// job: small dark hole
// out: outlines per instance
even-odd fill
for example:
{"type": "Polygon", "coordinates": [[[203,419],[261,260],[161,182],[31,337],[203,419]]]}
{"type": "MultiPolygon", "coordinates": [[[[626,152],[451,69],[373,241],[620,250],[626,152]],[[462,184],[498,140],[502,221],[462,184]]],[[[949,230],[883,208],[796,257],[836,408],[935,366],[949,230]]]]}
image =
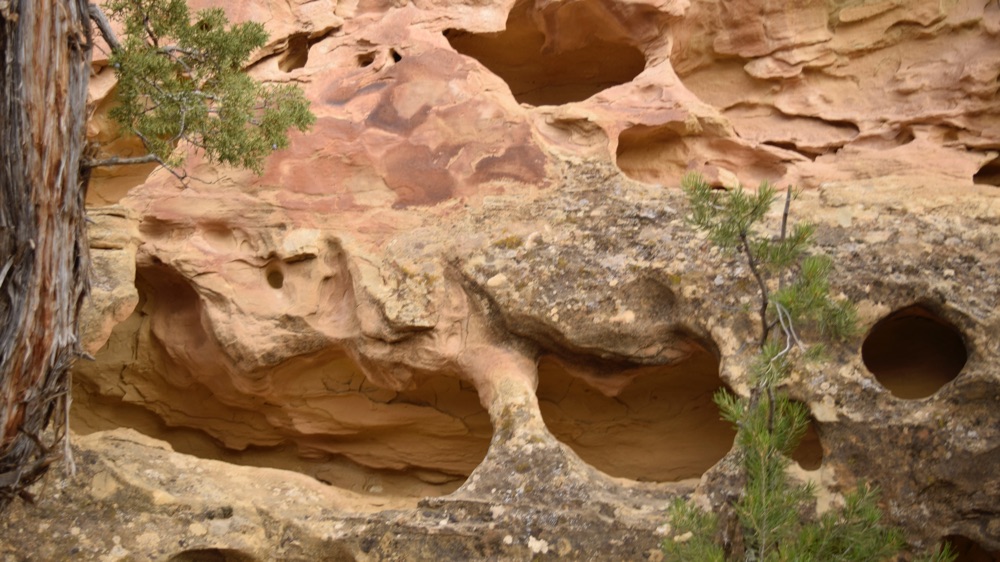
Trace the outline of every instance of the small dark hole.
{"type": "Polygon", "coordinates": [[[270,286],[275,289],[281,289],[283,286],[284,278],[283,274],[280,270],[274,269],[267,273],[266,278],[269,285],[270,286]]]}
{"type": "Polygon", "coordinates": [[[357,62],[360,67],[365,67],[369,66],[374,63],[375,57],[375,53],[365,53],[357,56],[357,62]]]}
{"type": "Polygon", "coordinates": [[[399,62],[402,60],[402,56],[394,49],[390,49],[390,54],[394,62],[399,62]]]}
{"type": "Polygon", "coordinates": [[[791,456],[792,458],[802,469],[811,471],[821,468],[823,457],[823,451],[817,424],[815,419],[810,417],[806,430],[801,440],[791,456]]]}

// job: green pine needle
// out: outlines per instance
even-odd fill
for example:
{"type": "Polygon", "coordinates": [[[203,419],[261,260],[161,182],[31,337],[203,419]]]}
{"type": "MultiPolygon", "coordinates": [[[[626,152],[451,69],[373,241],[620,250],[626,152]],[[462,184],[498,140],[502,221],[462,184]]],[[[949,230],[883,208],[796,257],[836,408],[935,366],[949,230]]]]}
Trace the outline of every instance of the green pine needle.
{"type": "MultiPolygon", "coordinates": [[[[760,351],[749,366],[750,397],[741,397],[722,389],[713,396],[723,419],[734,424],[746,483],[740,497],[732,506],[740,526],[743,552],[731,553],[744,560],[786,562],[841,561],[881,561],[893,557],[906,546],[899,531],[882,523],[878,489],[861,484],[845,498],[845,506],[814,516],[815,487],[791,481],[787,471],[791,455],[801,441],[809,425],[809,409],[790,399],[781,387],[787,380],[797,358],[816,360],[825,350],[821,344],[806,346],[800,335],[810,328],[829,340],[841,340],[858,335],[856,310],[850,301],[831,299],[829,277],[835,267],[830,257],[809,254],[815,228],[807,224],[783,225],[780,233],[769,236],[761,231],[761,223],[777,197],[775,189],[765,182],[753,194],[740,187],[729,190],[714,189],[699,175],[687,175],[682,183],[690,204],[689,221],[722,250],[743,257],[755,277],[756,296],[761,299],[760,314],[762,337],[757,343],[760,351]]],[[[715,539],[719,525],[719,518],[679,500],[669,511],[674,533],[662,543],[668,560],[723,560],[725,554],[715,539]]],[[[921,559],[930,562],[947,562],[954,559],[947,546],[921,559]]]]}
{"type": "Polygon", "coordinates": [[[264,158],[273,151],[288,147],[287,130],[293,127],[301,131],[308,130],[316,120],[301,89],[288,85],[266,85],[255,81],[242,71],[252,55],[268,41],[263,25],[255,22],[230,24],[221,8],[201,10],[192,17],[184,0],[110,0],[104,5],[109,17],[120,22],[125,31],[122,47],[112,52],[110,62],[118,78],[117,104],[110,112],[111,117],[122,129],[137,134],[151,154],[169,167],[181,165],[179,158],[172,156],[179,143],[185,142],[203,151],[209,160],[262,173],[264,158]]]}

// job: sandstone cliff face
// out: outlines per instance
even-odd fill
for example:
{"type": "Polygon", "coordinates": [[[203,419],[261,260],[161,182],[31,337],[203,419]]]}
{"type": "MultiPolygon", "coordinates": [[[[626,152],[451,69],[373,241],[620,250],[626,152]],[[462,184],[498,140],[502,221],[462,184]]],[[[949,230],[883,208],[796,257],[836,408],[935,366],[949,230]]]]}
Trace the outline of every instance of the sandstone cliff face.
{"type": "MultiPolygon", "coordinates": [[[[1000,315],[1000,191],[1000,82],[1000,9],[996,2],[749,2],[580,0],[518,3],[256,2],[226,7],[231,18],[265,21],[273,42],[249,69],[258,79],[299,83],[312,100],[317,126],[271,159],[260,178],[188,156],[188,186],[162,172],[134,171],[92,185],[95,312],[86,337],[98,361],[77,367],[76,421],[84,475],[36,511],[20,510],[7,526],[37,524],[71,497],[131,530],[110,533],[99,519],[78,522],[44,548],[128,555],[161,560],[371,559],[494,558],[640,559],[654,556],[668,499],[693,490],[714,503],[728,494],[733,431],[719,420],[710,395],[722,386],[741,392],[756,329],[745,310],[754,293],[741,263],[714,250],[686,224],[680,175],[697,170],[721,186],[765,180],[802,189],[792,214],[817,225],[819,250],[836,259],[836,291],[859,303],[866,336],[832,350],[826,363],[797,373],[788,391],[810,406],[815,426],[796,457],[800,474],[822,485],[821,508],[860,478],[885,488],[886,512],[918,546],[949,540],[973,553],[1000,552],[1000,315]],[[322,480],[193,458],[116,427],[130,427],[169,442],[176,451],[234,463],[294,469],[322,480]]],[[[104,68],[96,79],[92,138],[122,148],[102,119],[114,91],[104,68]]]]}

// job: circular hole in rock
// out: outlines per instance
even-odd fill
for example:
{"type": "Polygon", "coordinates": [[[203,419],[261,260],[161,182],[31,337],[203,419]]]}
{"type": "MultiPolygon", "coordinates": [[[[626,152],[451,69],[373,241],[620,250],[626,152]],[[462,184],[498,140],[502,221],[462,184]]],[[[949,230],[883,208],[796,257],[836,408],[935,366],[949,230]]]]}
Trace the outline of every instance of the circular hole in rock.
{"type": "Polygon", "coordinates": [[[719,362],[708,350],[699,350],[684,362],[671,366],[642,367],[625,369],[596,378],[585,375],[555,357],[547,356],[540,361],[538,397],[543,418],[551,433],[574,450],[583,460],[608,475],[636,480],[664,482],[699,477],[731,450],[735,434],[731,424],[720,419],[719,409],[713,401],[713,394],[724,386],[719,376],[719,362]]]}
{"type": "Polygon", "coordinates": [[[990,551],[984,548],[978,542],[961,535],[950,535],[944,538],[944,542],[950,545],[952,550],[957,556],[954,562],[1000,562],[1000,551],[990,551]]]}
{"type": "Polygon", "coordinates": [[[206,549],[192,549],[183,551],[174,555],[169,558],[169,562],[257,562],[258,559],[241,551],[233,549],[208,548],[206,549]]]}
{"type": "Polygon", "coordinates": [[[454,29],[446,30],[445,36],[453,48],[461,54],[474,58],[506,82],[516,101],[530,105],[559,105],[583,100],[610,87],[629,82],[644,70],[646,62],[643,53],[623,36],[615,34],[615,28],[607,23],[616,19],[603,3],[590,0],[564,4],[555,15],[537,17],[534,2],[520,0],[511,8],[504,32],[476,34],[454,29]],[[540,25],[552,28],[543,30],[540,25]]]}
{"type": "Polygon", "coordinates": [[[791,455],[792,460],[796,462],[802,469],[811,471],[819,469],[822,463],[823,457],[823,451],[817,423],[815,419],[810,416],[808,425],[801,441],[791,455]]]}
{"type": "Polygon", "coordinates": [[[270,268],[266,273],[266,279],[269,286],[275,289],[282,289],[284,282],[284,274],[279,269],[275,268],[270,268]]]}
{"type": "Polygon", "coordinates": [[[884,387],[897,397],[907,399],[919,399],[931,396],[943,386],[957,377],[967,361],[967,350],[961,334],[958,329],[923,306],[915,305],[901,309],[876,323],[862,345],[862,358],[866,367],[884,387]]]}

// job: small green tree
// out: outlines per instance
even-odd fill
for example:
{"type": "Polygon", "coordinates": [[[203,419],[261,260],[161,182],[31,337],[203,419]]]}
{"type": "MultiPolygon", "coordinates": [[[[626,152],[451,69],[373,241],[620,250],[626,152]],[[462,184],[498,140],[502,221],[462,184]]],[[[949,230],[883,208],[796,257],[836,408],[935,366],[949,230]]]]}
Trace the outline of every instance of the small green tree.
{"type": "Polygon", "coordinates": [[[138,137],[148,153],[140,157],[92,160],[87,163],[90,167],[157,162],[175,173],[181,162],[173,153],[179,143],[185,142],[203,151],[209,160],[249,169],[258,174],[262,172],[264,158],[273,151],[288,146],[287,131],[291,126],[305,132],[316,120],[301,89],[294,85],[266,85],[253,80],[243,70],[251,55],[266,43],[267,35],[262,24],[251,22],[230,25],[222,9],[200,10],[193,19],[184,0],[109,0],[104,4],[108,15],[123,25],[124,39],[119,42],[102,10],[90,5],[91,16],[111,49],[109,63],[118,77],[117,104],[109,114],[122,130],[138,137]]]}
{"type": "MultiPolygon", "coordinates": [[[[755,282],[760,304],[756,310],[760,336],[755,342],[759,352],[749,367],[750,396],[739,397],[723,390],[714,395],[724,418],[735,425],[745,487],[731,510],[735,517],[734,537],[727,537],[729,548],[724,548],[719,539],[720,517],[679,500],[669,510],[674,533],[662,543],[669,560],[709,561],[738,560],[771,561],[882,561],[900,552],[904,546],[901,532],[882,523],[877,489],[861,484],[845,497],[845,505],[817,517],[811,514],[815,498],[813,486],[792,481],[787,474],[791,453],[801,440],[810,420],[806,406],[790,399],[780,388],[789,376],[796,358],[815,358],[821,351],[820,345],[805,346],[798,330],[809,329],[828,339],[839,340],[857,333],[855,308],[849,301],[831,299],[828,277],[833,265],[827,256],[807,255],[814,229],[802,223],[787,231],[791,192],[787,193],[779,232],[773,237],[760,232],[760,224],[778,197],[774,188],[763,182],[754,194],[741,189],[715,190],[698,175],[688,175],[682,182],[691,206],[690,223],[707,233],[710,241],[724,251],[743,257],[755,282]]],[[[948,548],[930,556],[928,560],[951,560],[948,548]]]]}

